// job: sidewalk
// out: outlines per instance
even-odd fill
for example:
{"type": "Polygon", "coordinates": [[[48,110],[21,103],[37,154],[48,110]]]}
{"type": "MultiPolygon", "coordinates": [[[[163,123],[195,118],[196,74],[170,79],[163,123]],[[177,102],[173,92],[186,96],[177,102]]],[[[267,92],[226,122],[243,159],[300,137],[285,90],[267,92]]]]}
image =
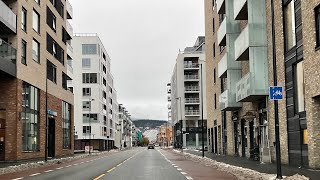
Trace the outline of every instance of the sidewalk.
{"type": "MultiPolygon", "coordinates": [[[[232,165],[250,169],[257,171],[261,173],[276,174],[277,170],[275,162],[270,164],[271,163],[260,164],[260,162],[259,161],[255,161],[249,160],[245,158],[239,157],[226,156],[222,155],[217,155],[213,153],[205,152],[205,156],[216,161],[221,162],[232,165]]],[[[320,176],[320,170],[315,170],[292,167],[287,165],[282,165],[282,175],[285,176],[291,176],[295,174],[298,174],[303,175],[310,178],[310,180],[318,180],[320,176]]],[[[202,152],[200,151],[188,150],[184,150],[184,152],[188,152],[188,153],[200,156],[202,156],[202,152]]]]}

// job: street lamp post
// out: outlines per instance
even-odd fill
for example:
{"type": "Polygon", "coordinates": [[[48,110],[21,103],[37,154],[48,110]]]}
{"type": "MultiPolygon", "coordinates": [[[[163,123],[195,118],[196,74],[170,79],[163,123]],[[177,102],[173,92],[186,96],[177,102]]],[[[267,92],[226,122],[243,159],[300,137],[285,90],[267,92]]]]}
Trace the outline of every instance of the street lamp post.
{"type": "Polygon", "coordinates": [[[204,115],[203,110],[203,80],[202,69],[202,65],[200,62],[200,66],[201,80],[200,78],[201,82],[201,122],[202,126],[201,124],[202,132],[201,132],[202,134],[202,157],[204,157],[204,124],[203,113],[204,115]]]}
{"type": "Polygon", "coordinates": [[[180,104],[180,114],[181,122],[180,126],[181,134],[180,132],[181,138],[181,152],[183,152],[183,135],[182,126],[183,122],[182,117],[182,108],[181,97],[177,97],[176,99],[178,100],[179,98],[180,104]]]}
{"type": "MultiPolygon", "coordinates": [[[[277,173],[277,179],[282,179],[281,164],[280,144],[279,131],[279,123],[278,106],[278,102],[276,99],[274,102],[275,126],[275,133],[276,155],[277,173]]],[[[275,24],[274,5],[274,0],[271,0],[271,7],[272,25],[272,42],[273,60],[273,74],[274,86],[277,86],[277,73],[276,62],[277,62],[276,58],[276,54],[275,33],[275,24]]]]}

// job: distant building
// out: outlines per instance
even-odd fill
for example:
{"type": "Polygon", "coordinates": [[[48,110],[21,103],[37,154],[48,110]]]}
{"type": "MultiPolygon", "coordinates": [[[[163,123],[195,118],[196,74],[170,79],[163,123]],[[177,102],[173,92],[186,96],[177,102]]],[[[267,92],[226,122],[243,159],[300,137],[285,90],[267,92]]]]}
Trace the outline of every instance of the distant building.
{"type": "Polygon", "coordinates": [[[159,132],[157,138],[157,142],[158,142],[160,146],[171,146],[173,142],[173,136],[172,127],[170,123],[167,123],[165,124],[161,126],[160,125],[159,132]]]}

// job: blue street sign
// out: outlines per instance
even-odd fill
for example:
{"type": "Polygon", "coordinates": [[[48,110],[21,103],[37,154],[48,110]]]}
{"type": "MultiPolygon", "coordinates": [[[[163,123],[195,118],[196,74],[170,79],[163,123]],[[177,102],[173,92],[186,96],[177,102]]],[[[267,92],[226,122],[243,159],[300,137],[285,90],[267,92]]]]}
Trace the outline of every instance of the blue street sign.
{"type": "Polygon", "coordinates": [[[282,100],[283,98],[283,87],[279,86],[270,86],[269,90],[269,94],[270,100],[282,100]]]}

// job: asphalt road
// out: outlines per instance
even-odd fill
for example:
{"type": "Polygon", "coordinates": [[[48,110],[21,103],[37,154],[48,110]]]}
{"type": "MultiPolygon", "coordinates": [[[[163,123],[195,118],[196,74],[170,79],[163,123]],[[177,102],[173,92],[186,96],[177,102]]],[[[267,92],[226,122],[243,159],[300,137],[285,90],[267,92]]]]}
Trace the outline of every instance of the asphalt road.
{"type": "Polygon", "coordinates": [[[136,148],[136,149],[120,152],[106,156],[97,156],[90,159],[85,159],[74,162],[70,164],[63,164],[50,167],[34,169],[33,170],[20,173],[15,173],[12,175],[7,175],[5,179],[11,179],[20,180],[20,179],[37,180],[101,180],[105,179],[112,180],[186,180],[186,176],[182,174],[156,149],[147,150],[147,148],[136,148]]]}

